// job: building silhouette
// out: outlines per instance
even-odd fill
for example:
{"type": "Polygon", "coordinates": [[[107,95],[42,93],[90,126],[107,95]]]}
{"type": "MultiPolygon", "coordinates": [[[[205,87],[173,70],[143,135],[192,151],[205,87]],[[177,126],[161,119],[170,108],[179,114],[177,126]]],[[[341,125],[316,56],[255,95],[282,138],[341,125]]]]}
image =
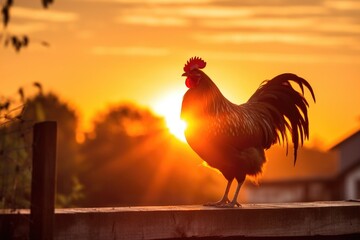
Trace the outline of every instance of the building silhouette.
{"type": "Polygon", "coordinates": [[[338,143],[326,152],[314,149],[303,148],[299,153],[299,159],[294,168],[291,156],[285,157],[283,153],[284,149],[277,148],[273,151],[269,153],[267,166],[262,177],[259,181],[259,186],[246,182],[244,190],[243,199],[248,202],[256,203],[267,202],[292,202],[315,201],[346,200],[360,200],[360,129],[354,133],[338,143]]]}

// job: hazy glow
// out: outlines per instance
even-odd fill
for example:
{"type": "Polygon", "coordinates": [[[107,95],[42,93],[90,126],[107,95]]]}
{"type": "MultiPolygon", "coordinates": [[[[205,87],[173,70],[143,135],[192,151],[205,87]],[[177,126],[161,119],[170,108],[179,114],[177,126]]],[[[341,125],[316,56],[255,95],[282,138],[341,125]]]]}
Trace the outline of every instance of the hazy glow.
{"type": "Polygon", "coordinates": [[[42,82],[45,90],[54,91],[75,106],[81,117],[81,128],[86,130],[95,114],[113,102],[130,101],[153,108],[167,118],[169,129],[172,122],[179,119],[181,98],[186,89],[180,76],[185,63],[191,56],[200,56],[208,62],[205,71],[227,96],[240,104],[251,95],[262,81],[284,72],[293,72],[309,80],[314,89],[318,102],[310,105],[310,140],[316,137],[323,140],[328,148],[343,136],[359,127],[358,123],[360,96],[357,91],[360,87],[360,47],[359,43],[360,23],[360,2],[349,0],[299,1],[273,0],[254,1],[168,0],[78,0],[74,1],[57,1],[44,11],[38,1],[20,1],[12,9],[12,19],[7,29],[10,34],[29,35],[30,45],[18,55],[10,48],[0,47],[1,95],[10,96],[16,94],[18,88],[34,81],[42,82]],[[177,102],[173,106],[159,107],[159,102],[167,100],[171,91],[180,91],[176,94],[177,102]],[[48,48],[41,47],[40,41],[50,42],[48,48]]]}
{"type": "Polygon", "coordinates": [[[170,133],[177,137],[179,139],[185,142],[186,140],[184,135],[184,131],[186,128],[186,123],[180,119],[181,103],[182,97],[182,93],[179,93],[175,92],[173,93],[168,95],[157,101],[154,106],[154,110],[160,115],[165,117],[165,120],[170,133]]]}

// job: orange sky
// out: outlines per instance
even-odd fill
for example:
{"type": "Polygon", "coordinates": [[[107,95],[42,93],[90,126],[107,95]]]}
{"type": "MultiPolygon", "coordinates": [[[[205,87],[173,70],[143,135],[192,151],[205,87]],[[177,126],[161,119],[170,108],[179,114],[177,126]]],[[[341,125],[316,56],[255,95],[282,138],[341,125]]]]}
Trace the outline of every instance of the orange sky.
{"type": "MultiPolygon", "coordinates": [[[[124,101],[133,101],[153,107],[170,93],[185,92],[184,78],[181,77],[183,66],[190,56],[199,56],[207,61],[206,72],[230,100],[239,103],[246,101],[262,81],[284,72],[293,72],[307,79],[313,86],[317,99],[317,104],[310,103],[310,128],[312,143],[322,140],[324,148],[328,148],[359,127],[360,109],[360,2],[355,0],[322,0],[314,1],[292,0],[243,1],[229,0],[222,1],[198,0],[186,1],[168,0],[56,0],[49,10],[42,10],[39,0],[29,1],[17,0],[12,10],[12,21],[6,31],[30,35],[31,45],[18,55],[10,48],[0,47],[0,95],[14,95],[20,86],[28,86],[34,81],[40,81],[46,90],[54,91],[80,111],[83,125],[87,126],[96,113],[112,103],[124,101]],[[42,39],[52,45],[48,48],[40,45],[42,39]]],[[[181,98],[179,104],[173,107],[180,108],[181,98]]]]}

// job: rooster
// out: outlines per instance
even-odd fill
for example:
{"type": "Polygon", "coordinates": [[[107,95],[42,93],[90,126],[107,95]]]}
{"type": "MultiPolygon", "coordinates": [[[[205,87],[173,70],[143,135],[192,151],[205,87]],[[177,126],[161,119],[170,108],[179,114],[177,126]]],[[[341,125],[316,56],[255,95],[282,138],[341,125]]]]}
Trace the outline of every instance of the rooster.
{"type": "Polygon", "coordinates": [[[312,88],[306,80],[291,73],[280,74],[272,79],[264,81],[246,103],[238,105],[226,99],[215,84],[201,69],[205,68],[206,62],[197,56],[189,59],[184,67],[185,84],[189,88],[183,98],[180,117],[188,124],[185,133],[186,139],[191,148],[210,166],[219,170],[227,180],[226,190],[221,200],[217,202],[205,204],[206,206],[225,207],[240,207],[237,198],[241,187],[247,175],[256,176],[262,172],[262,167],[266,161],[265,150],[270,148],[273,144],[282,142],[286,144],[286,154],[288,150],[288,131],[291,135],[294,148],[294,166],[296,162],[298,146],[303,144],[304,139],[309,139],[309,124],[307,110],[309,106],[304,96],[304,86],[308,88],[315,103],[315,96],[312,88]],[[237,182],[237,187],[231,202],[227,196],[234,178],[237,182]],[[301,89],[301,93],[293,88],[290,82],[298,84],[301,89]]]}

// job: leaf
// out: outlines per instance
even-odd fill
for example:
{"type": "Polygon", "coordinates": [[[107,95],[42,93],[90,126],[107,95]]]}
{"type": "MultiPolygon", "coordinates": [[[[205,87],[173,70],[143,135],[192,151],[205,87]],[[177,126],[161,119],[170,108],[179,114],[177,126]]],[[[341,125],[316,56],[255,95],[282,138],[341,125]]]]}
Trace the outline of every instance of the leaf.
{"type": "Polygon", "coordinates": [[[10,19],[9,9],[9,6],[7,5],[6,5],[2,8],[3,22],[5,28],[8,24],[10,19]]]}
{"type": "Polygon", "coordinates": [[[34,82],[33,85],[38,88],[40,94],[42,94],[42,85],[38,82],[34,82]]]}
{"type": "Polygon", "coordinates": [[[10,101],[8,99],[4,104],[0,104],[0,110],[4,110],[3,109],[7,111],[8,110],[10,105],[10,101]]]}
{"type": "Polygon", "coordinates": [[[22,87],[20,87],[18,91],[18,92],[20,96],[21,101],[24,102],[25,98],[24,96],[24,92],[22,87]]]}
{"type": "Polygon", "coordinates": [[[50,47],[50,44],[49,43],[45,41],[41,41],[41,45],[45,46],[46,47],[50,47]]]}
{"type": "Polygon", "coordinates": [[[3,106],[3,109],[8,110],[10,106],[10,101],[8,101],[4,104],[3,104],[2,108],[3,106]]]}
{"type": "Polygon", "coordinates": [[[9,11],[11,6],[13,5],[13,0],[7,0],[2,9],[3,21],[4,26],[5,28],[8,24],[10,20],[10,11],[9,11]]]}
{"type": "Polygon", "coordinates": [[[44,8],[47,8],[52,2],[53,4],[53,0],[42,0],[42,4],[44,8]]]}
{"type": "Polygon", "coordinates": [[[16,36],[12,36],[11,39],[11,41],[13,45],[17,45],[18,41],[17,37],[16,36]]]}
{"type": "Polygon", "coordinates": [[[22,43],[17,36],[12,36],[11,38],[11,42],[16,51],[19,52],[22,46],[22,43]]]}
{"type": "Polygon", "coordinates": [[[23,45],[25,47],[27,47],[29,43],[29,39],[28,36],[24,35],[26,36],[23,36],[22,46],[23,45]]]}
{"type": "Polygon", "coordinates": [[[7,1],[5,5],[9,6],[10,8],[13,4],[13,0],[7,0],[7,1]]]}

